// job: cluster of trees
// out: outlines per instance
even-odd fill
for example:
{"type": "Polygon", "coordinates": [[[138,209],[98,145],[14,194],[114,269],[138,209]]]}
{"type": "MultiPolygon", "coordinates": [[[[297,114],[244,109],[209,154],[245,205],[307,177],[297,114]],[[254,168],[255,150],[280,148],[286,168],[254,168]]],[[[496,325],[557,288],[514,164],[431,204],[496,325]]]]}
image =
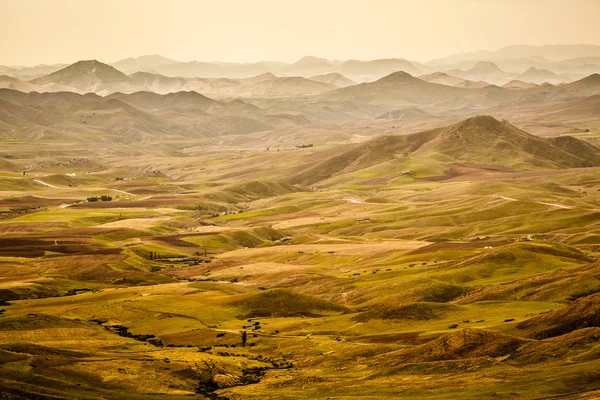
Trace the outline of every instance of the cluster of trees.
{"type": "Polygon", "coordinates": [[[28,205],[29,206],[25,206],[12,208],[9,210],[9,213],[14,213],[19,214],[34,210],[38,208],[40,208],[36,206],[28,205]]]}
{"type": "Polygon", "coordinates": [[[112,201],[112,197],[107,195],[103,195],[99,197],[96,196],[86,198],[88,202],[107,201],[112,201]]]}
{"type": "Polygon", "coordinates": [[[161,255],[155,252],[150,252],[149,257],[150,260],[156,260],[162,258],[161,255]]]}
{"type": "Polygon", "coordinates": [[[309,148],[313,147],[313,144],[303,144],[299,145],[296,145],[296,148],[309,148]]]}

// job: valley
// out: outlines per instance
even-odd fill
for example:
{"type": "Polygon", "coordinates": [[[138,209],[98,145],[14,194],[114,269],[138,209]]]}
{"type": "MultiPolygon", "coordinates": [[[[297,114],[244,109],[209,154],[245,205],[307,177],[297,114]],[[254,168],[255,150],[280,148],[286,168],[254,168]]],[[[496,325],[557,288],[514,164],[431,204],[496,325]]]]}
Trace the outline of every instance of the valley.
{"type": "MultiPolygon", "coordinates": [[[[418,60],[386,56],[412,43],[401,52],[424,50],[423,15],[439,13],[451,2],[441,2],[418,15],[418,29],[399,33],[415,4],[405,8],[392,1],[380,9],[372,29],[382,40],[348,40],[362,59],[349,58],[340,37],[365,27],[347,23],[347,4],[325,23],[300,24],[302,34],[277,47],[275,39],[295,33],[293,20],[272,32],[269,12],[288,2],[255,8],[264,13],[240,22],[245,13],[227,9],[227,18],[210,17],[211,4],[157,7],[151,0],[131,14],[130,1],[81,11],[87,2],[73,2],[41,17],[34,7],[10,15],[36,28],[36,19],[87,25],[79,48],[72,34],[50,43],[19,30],[4,60],[49,58],[49,64],[0,64],[0,397],[11,399],[344,399],[600,399],[600,45],[516,45],[418,60]],[[327,30],[310,44],[330,45],[332,57],[303,56],[292,61],[258,61],[263,45],[278,57],[314,30],[327,30]],[[191,15],[187,24],[170,25],[169,54],[133,57],[123,38],[137,38],[138,49],[162,48],[155,21],[122,35],[152,12],[163,25],[191,15]],[[215,45],[239,56],[239,61],[208,61],[215,45]],[[112,10],[110,29],[90,28],[105,8],[112,10]],[[199,36],[181,33],[210,26],[213,19],[228,22],[199,36]],[[271,32],[243,45],[245,39],[264,29],[271,32]],[[56,57],[44,54],[44,46],[53,46],[56,57]]],[[[466,20],[450,18],[452,30],[435,29],[436,53],[445,48],[466,20]]],[[[537,26],[517,22],[521,10],[502,22],[502,34],[537,26]]],[[[553,24],[549,33],[593,29],[578,19],[576,25],[553,24]]],[[[477,22],[477,37],[495,23],[486,15],[477,22]]],[[[474,1],[462,11],[493,6],[474,1]]],[[[320,16],[326,2],[310,12],[320,16]]]]}
{"type": "Polygon", "coordinates": [[[176,398],[195,394],[212,398],[351,398],[359,390],[363,398],[444,398],[459,389],[465,398],[541,398],[563,395],[584,396],[597,390],[597,357],[600,320],[578,317],[577,308],[598,316],[600,211],[599,151],[585,141],[539,138],[487,115],[416,134],[372,137],[354,144],[266,150],[263,144],[205,146],[185,137],[171,142],[122,144],[95,142],[93,154],[84,142],[63,145],[60,140],[26,139],[4,141],[0,230],[1,368],[0,387],[13,397],[85,397],[176,398]],[[111,195],[112,201],[86,202],[86,198],[111,195]],[[248,345],[242,348],[241,331],[248,331],[248,345]]]}

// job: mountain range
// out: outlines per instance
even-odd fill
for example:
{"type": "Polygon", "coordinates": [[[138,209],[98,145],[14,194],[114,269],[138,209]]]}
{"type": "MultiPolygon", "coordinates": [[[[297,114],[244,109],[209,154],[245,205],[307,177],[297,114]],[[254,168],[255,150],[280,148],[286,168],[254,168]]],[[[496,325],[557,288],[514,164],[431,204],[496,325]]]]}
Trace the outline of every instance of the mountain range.
{"type": "MultiPolygon", "coordinates": [[[[22,123],[29,128],[19,134],[34,138],[40,130],[39,125],[79,119],[81,114],[98,109],[106,116],[110,109],[114,117],[94,120],[98,129],[107,128],[110,133],[114,131],[112,124],[126,114],[134,121],[144,113],[151,114],[152,127],[165,126],[155,130],[161,135],[169,131],[166,126],[173,124],[172,135],[188,137],[198,135],[247,133],[280,128],[292,128],[306,125],[358,121],[362,118],[374,118],[380,121],[400,119],[407,121],[423,120],[424,114],[452,119],[488,110],[509,110],[518,115],[518,108],[536,109],[538,114],[550,105],[577,101],[600,94],[600,74],[593,74],[574,82],[557,85],[546,83],[540,85],[515,79],[501,87],[481,80],[491,78],[493,74],[506,74],[491,62],[481,62],[456,76],[440,72],[416,77],[404,71],[396,71],[375,81],[356,84],[341,74],[335,73],[311,77],[281,77],[268,73],[242,79],[214,78],[176,78],[142,72],[127,75],[111,66],[94,60],[81,61],[28,82],[7,76],[0,76],[0,87],[12,90],[3,91],[2,100],[13,103],[3,129],[16,133],[15,117],[28,114],[16,110],[14,106],[33,107],[46,107],[39,101],[46,100],[54,105],[54,118],[49,118],[50,109],[39,109],[30,123],[22,123]],[[32,94],[18,97],[14,91],[32,94]],[[413,107],[412,112],[401,111],[413,107]]],[[[140,123],[120,132],[134,140],[155,136],[149,125],[140,123]]],[[[554,75],[550,72],[531,68],[519,77],[539,81],[554,75]]],[[[586,112],[593,115],[593,109],[588,107],[586,112]]],[[[89,131],[92,120],[87,121],[89,131]]]]}
{"type": "MultiPolygon", "coordinates": [[[[268,62],[249,64],[180,62],[155,55],[124,59],[111,65],[94,60],[82,60],[29,80],[24,80],[8,75],[0,75],[1,98],[4,108],[0,117],[0,132],[10,137],[63,137],[80,133],[84,139],[99,140],[104,132],[107,140],[140,141],[156,139],[160,137],[199,138],[227,135],[251,134],[276,130],[280,136],[302,137],[285,130],[328,129],[343,123],[360,130],[362,126],[376,127],[372,134],[384,134],[401,126],[405,133],[423,130],[479,114],[491,114],[517,121],[535,133],[549,128],[553,132],[593,124],[600,119],[594,107],[600,94],[600,74],[593,73],[569,82],[573,75],[555,72],[550,69],[530,67],[520,73],[508,72],[492,61],[476,61],[468,67],[428,72],[434,63],[412,63],[403,59],[335,61],[309,56],[292,63],[268,62]],[[167,69],[187,69],[186,65],[216,74],[225,71],[263,72],[244,77],[170,76],[156,72],[167,69]],[[557,115],[565,115],[566,124],[557,123],[557,115]]],[[[588,54],[584,57],[553,60],[530,54],[527,58],[567,67],[600,61],[591,48],[590,54],[578,50],[574,55],[588,54]]],[[[463,62],[472,62],[463,56],[463,62]]]]}
{"type": "MultiPolygon", "coordinates": [[[[268,73],[283,77],[290,76],[309,77],[338,73],[355,82],[373,81],[397,71],[404,71],[414,75],[423,75],[439,72],[445,72],[451,75],[472,80],[481,80],[476,76],[488,78],[482,80],[494,84],[503,84],[532,68],[546,70],[560,76],[550,76],[551,83],[566,82],[576,80],[590,74],[600,72],[600,46],[509,46],[493,52],[485,51],[453,55],[423,63],[399,58],[367,60],[349,60],[341,61],[311,56],[304,57],[293,63],[263,61],[251,63],[192,61],[178,61],[158,55],[148,55],[135,58],[128,58],[109,64],[126,75],[141,72],[162,75],[166,77],[193,78],[218,78],[241,79],[268,73]],[[481,66],[476,66],[481,61],[492,63],[497,67],[493,72],[488,63],[487,71],[479,71],[481,66]]],[[[0,73],[27,81],[50,74],[68,66],[67,64],[56,64],[31,67],[13,66],[0,66],[0,73]]]]}

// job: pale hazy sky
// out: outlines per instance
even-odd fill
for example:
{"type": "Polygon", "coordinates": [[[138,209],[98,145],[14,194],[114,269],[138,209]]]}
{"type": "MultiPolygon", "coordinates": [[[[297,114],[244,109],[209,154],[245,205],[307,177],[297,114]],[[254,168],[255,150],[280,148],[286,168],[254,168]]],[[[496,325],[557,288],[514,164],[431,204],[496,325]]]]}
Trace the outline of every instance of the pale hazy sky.
{"type": "Polygon", "coordinates": [[[334,59],[367,59],[396,57],[424,61],[453,53],[485,49],[491,51],[510,44],[600,44],[600,0],[194,0],[0,0],[0,65],[72,62],[82,59],[97,59],[104,62],[112,62],[127,57],[148,54],[160,54],[177,60],[230,61],[250,62],[262,60],[294,61],[307,54],[334,59]]]}

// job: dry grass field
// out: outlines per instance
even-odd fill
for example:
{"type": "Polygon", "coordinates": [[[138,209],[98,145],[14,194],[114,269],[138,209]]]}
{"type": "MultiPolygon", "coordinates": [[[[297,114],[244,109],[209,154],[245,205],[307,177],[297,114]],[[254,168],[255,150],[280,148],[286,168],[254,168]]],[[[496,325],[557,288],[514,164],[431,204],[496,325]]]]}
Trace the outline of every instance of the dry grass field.
{"type": "MultiPolygon", "coordinates": [[[[0,179],[10,189],[2,192],[0,234],[0,393],[12,398],[139,398],[286,399],[309,398],[335,399],[450,398],[490,399],[593,398],[600,396],[600,265],[596,260],[600,253],[600,183],[596,164],[600,154],[593,147],[584,159],[569,148],[530,138],[515,128],[487,117],[420,134],[346,145],[272,152],[253,145],[241,150],[196,151],[177,157],[139,148],[140,156],[100,156],[67,182],[60,167],[45,167],[0,179]],[[160,176],[131,175],[131,180],[115,180],[129,163],[162,171],[160,176]],[[490,160],[481,143],[492,139],[512,149],[501,158],[490,160]],[[89,196],[112,195],[112,201],[86,202],[89,196]],[[458,139],[471,141],[468,156],[458,139]],[[247,346],[242,346],[241,331],[247,331],[247,346]]],[[[32,159],[20,159],[39,143],[24,141],[11,143],[11,166],[32,165],[32,159]]]]}
{"type": "MultiPolygon", "coordinates": [[[[183,62],[156,55],[129,58],[109,64],[96,60],[31,67],[0,65],[0,399],[320,399],[324,400],[445,399],[599,399],[600,387],[600,46],[514,46],[417,62],[404,59],[334,60],[309,56],[294,62],[183,62]]],[[[118,47],[117,30],[106,24],[112,36],[97,35],[98,13],[76,13],[83,2],[72,2],[46,26],[33,17],[36,7],[27,8],[28,21],[0,26],[63,28],[63,17],[77,20],[111,47],[118,47]]],[[[190,46],[209,57],[208,48],[230,33],[246,37],[234,20],[243,15],[233,7],[224,14],[228,21],[208,35],[179,37],[174,52],[190,46]]],[[[556,2],[546,2],[531,26],[486,13],[477,35],[499,20],[504,35],[524,25],[534,34],[556,2]]],[[[329,33],[325,45],[345,31],[373,30],[347,20],[345,3],[327,23],[302,28],[298,38],[317,28],[342,21],[349,25],[329,33]]],[[[390,12],[402,2],[388,2],[377,11],[378,29],[391,33],[410,12],[390,12]]],[[[168,4],[158,15],[184,11],[194,20],[173,30],[210,26],[209,4],[196,14],[187,6],[168,4]]],[[[428,4],[427,19],[410,38],[420,44],[438,14],[462,29],[466,20],[447,18],[444,6],[428,4]]],[[[591,37],[596,25],[574,18],[572,24],[553,24],[553,35],[583,30],[591,37]]],[[[255,59],[255,48],[235,39],[226,48],[246,51],[248,59],[255,59]]],[[[111,12],[131,24],[149,12],[152,0],[133,16],[111,12]]],[[[31,45],[72,47],[49,37],[31,39],[31,45]]],[[[261,13],[252,23],[271,26],[270,13],[261,13]]],[[[402,46],[399,35],[386,34],[396,50],[402,46]]],[[[327,4],[309,8],[310,13],[321,16],[327,4]]],[[[456,40],[439,29],[436,40],[456,40]]],[[[483,1],[459,7],[469,13],[483,1]]],[[[135,36],[157,43],[142,29],[135,36]]],[[[587,1],[568,4],[570,13],[587,1]]],[[[25,55],[43,56],[28,46],[25,55]]],[[[491,3],[489,9],[517,6],[491,3]]],[[[301,12],[286,17],[303,21],[301,12]]],[[[38,3],[54,8],[60,1],[38,3]]]]}

